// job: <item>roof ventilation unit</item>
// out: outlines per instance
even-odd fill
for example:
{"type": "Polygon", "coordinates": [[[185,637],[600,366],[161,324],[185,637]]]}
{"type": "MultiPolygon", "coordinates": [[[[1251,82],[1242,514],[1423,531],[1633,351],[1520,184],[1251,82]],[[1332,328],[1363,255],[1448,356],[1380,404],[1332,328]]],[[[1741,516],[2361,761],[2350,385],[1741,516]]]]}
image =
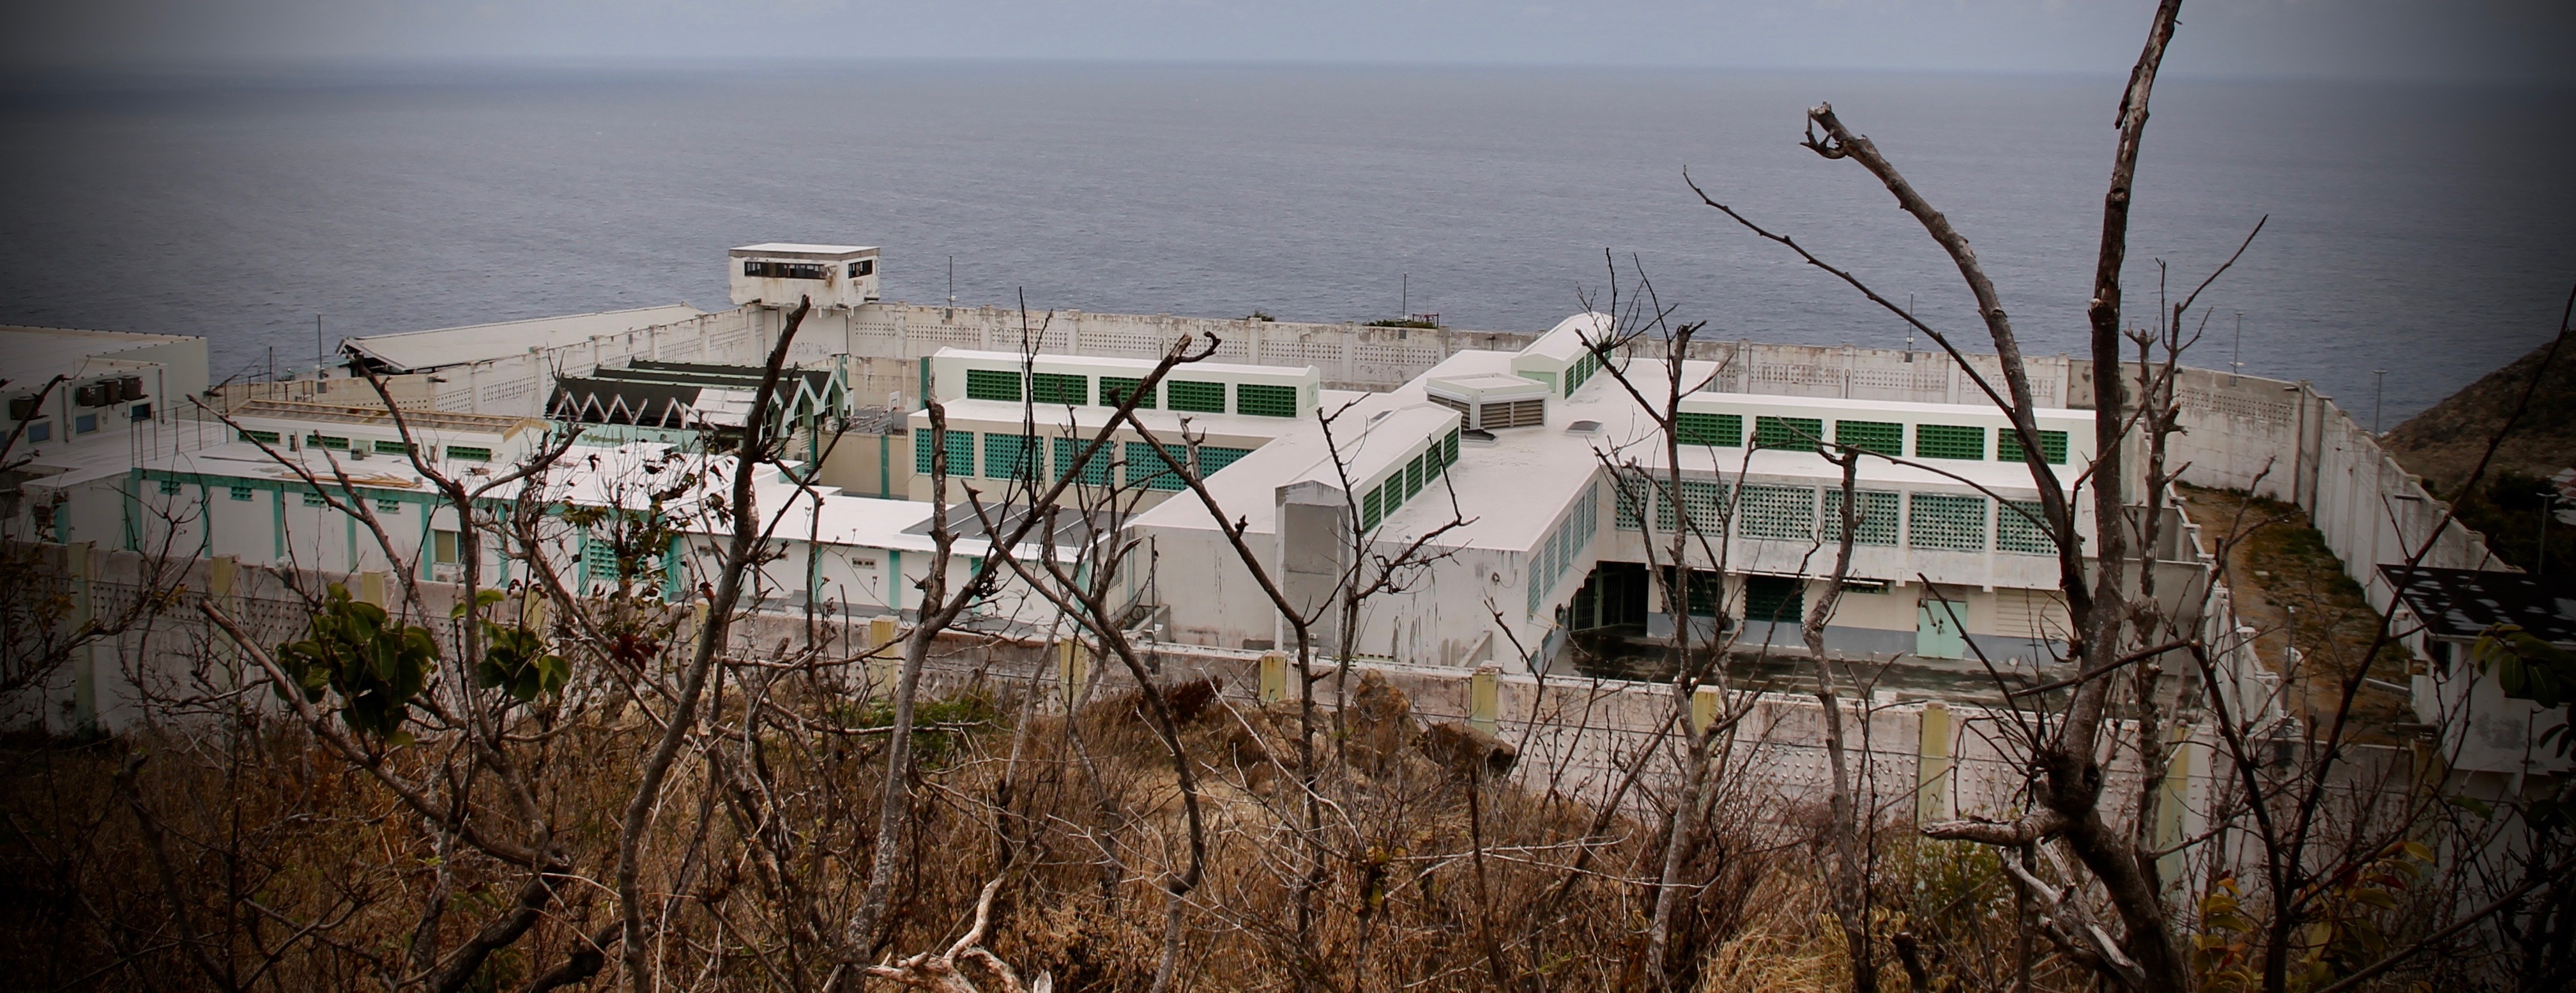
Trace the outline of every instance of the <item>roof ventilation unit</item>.
{"type": "Polygon", "coordinates": [[[1468,429],[1485,431],[1545,424],[1545,405],[1552,390],[1545,384],[1517,376],[1494,374],[1431,378],[1425,383],[1429,401],[1460,411],[1468,429]]]}

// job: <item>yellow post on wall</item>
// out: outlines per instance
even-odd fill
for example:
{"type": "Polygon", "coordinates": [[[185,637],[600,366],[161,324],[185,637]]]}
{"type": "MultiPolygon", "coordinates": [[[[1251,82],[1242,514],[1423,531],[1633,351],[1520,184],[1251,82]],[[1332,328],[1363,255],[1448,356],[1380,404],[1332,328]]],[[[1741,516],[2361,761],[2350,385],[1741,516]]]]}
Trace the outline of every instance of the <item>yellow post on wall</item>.
{"type": "Polygon", "coordinates": [[[1950,789],[1952,726],[1951,716],[1943,704],[1934,702],[1926,705],[1921,713],[1919,735],[1917,811],[1918,823],[1946,820],[1952,816],[1950,789]]]}

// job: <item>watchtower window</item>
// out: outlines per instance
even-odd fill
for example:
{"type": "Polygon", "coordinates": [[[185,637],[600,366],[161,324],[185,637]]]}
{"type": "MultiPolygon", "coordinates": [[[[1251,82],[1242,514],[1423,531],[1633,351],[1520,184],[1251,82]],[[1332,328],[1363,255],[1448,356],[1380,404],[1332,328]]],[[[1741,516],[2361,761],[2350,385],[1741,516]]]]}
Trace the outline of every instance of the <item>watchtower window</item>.
{"type": "Polygon", "coordinates": [[[819,281],[825,279],[826,267],[821,263],[811,263],[763,261],[744,261],[744,276],[762,278],[811,280],[819,281]]]}
{"type": "Polygon", "coordinates": [[[854,278],[867,276],[873,274],[873,260],[857,260],[849,263],[847,269],[849,277],[854,278]]]}

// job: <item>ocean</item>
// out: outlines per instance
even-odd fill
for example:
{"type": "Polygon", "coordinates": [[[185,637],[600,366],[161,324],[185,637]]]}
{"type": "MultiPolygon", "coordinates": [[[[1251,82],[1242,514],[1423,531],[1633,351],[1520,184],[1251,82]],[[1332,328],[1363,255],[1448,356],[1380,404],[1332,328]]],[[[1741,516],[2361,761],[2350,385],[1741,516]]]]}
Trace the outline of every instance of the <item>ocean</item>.
{"type": "MultiPolygon", "coordinates": [[[[931,303],[954,291],[960,303],[1341,322],[1431,311],[1458,328],[1540,330],[1607,289],[1606,254],[1648,272],[1661,302],[1716,337],[1893,347],[1906,329],[1834,280],[1699,204],[1682,177],[1841,265],[1981,352],[1991,348],[1950,263],[1856,163],[1826,161],[1799,147],[1804,109],[1822,99],[1883,148],[1978,247],[2032,353],[2080,350],[2120,77],[1305,65],[1257,67],[926,62],[654,69],[464,67],[207,77],[21,79],[0,93],[0,322],[208,335],[218,378],[313,362],[317,314],[328,338],[674,302],[725,306],[724,248],[773,239],[881,245],[886,298],[931,303]]],[[[2388,427],[2548,338],[2576,273],[2576,92],[2410,84],[2169,78],[2158,90],[2139,182],[2127,288],[2132,320],[2152,321],[2160,277],[2178,294],[2200,281],[2265,214],[2271,220],[2239,265],[2202,298],[2211,318],[2187,362],[2223,369],[2241,353],[2246,373],[2310,380],[2367,420],[2381,384],[2388,427]]]]}

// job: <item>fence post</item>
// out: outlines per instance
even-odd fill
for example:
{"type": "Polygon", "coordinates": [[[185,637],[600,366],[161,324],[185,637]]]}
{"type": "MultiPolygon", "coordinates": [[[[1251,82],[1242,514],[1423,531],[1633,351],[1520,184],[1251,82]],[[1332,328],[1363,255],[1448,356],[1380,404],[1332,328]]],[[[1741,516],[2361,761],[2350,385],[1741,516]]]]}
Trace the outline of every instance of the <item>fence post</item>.
{"type": "MultiPolygon", "coordinates": [[[[72,607],[68,627],[76,636],[92,622],[95,613],[94,580],[99,564],[93,554],[94,544],[85,542],[63,546],[71,585],[72,607]]],[[[86,737],[98,731],[94,639],[76,646],[70,656],[73,685],[73,730],[76,735],[86,737]]]]}
{"type": "Polygon", "coordinates": [[[366,571],[359,574],[358,600],[382,608],[387,607],[386,584],[386,574],[380,571],[366,571]]]}
{"type": "Polygon", "coordinates": [[[1259,659],[1259,702],[1265,705],[1281,702],[1287,698],[1287,657],[1283,652],[1265,652],[1259,659]]]}
{"type": "Polygon", "coordinates": [[[894,648],[898,632],[898,618],[891,616],[871,617],[868,624],[868,646],[872,654],[866,666],[869,689],[891,699],[900,675],[901,659],[899,653],[889,654],[894,648]]]}
{"type": "Polygon", "coordinates": [[[1475,669],[1471,681],[1471,691],[1469,725],[1474,728],[1489,733],[1496,732],[1498,725],[1498,678],[1500,670],[1498,666],[1484,665],[1475,669]]]}
{"type": "Polygon", "coordinates": [[[1080,702],[1078,698],[1087,685],[1088,669],[1088,654],[1078,638],[1066,637],[1057,641],[1056,650],[1060,698],[1069,712],[1080,702]]]}
{"type": "Polygon", "coordinates": [[[1721,701],[1719,691],[1715,686],[1703,685],[1694,692],[1691,702],[1690,718],[1693,735],[1705,734],[1715,718],[1721,701]]]}
{"type": "Polygon", "coordinates": [[[1952,717],[1943,703],[1933,702],[1925,705],[1920,714],[1919,724],[1917,822],[1929,822],[1949,819],[1952,815],[1949,781],[1953,762],[1950,752],[1952,737],[1952,717]]]}

